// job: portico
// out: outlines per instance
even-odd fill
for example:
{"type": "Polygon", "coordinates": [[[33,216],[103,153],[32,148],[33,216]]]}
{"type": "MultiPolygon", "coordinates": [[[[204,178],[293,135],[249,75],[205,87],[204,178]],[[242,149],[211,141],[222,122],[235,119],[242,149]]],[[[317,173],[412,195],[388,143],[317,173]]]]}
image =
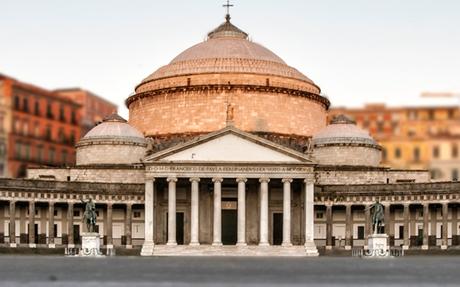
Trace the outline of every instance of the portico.
{"type": "Polygon", "coordinates": [[[157,234],[156,238],[151,238],[155,245],[146,240],[141,255],[160,255],[165,252],[170,256],[173,249],[176,255],[190,254],[223,255],[233,246],[233,255],[248,255],[249,249],[260,255],[318,255],[313,240],[313,164],[305,154],[295,152],[232,127],[228,127],[220,131],[194,141],[150,156],[146,161],[146,198],[155,198],[153,206],[146,205],[145,234],[157,234]],[[282,245],[273,248],[276,225],[275,214],[283,213],[282,228],[282,245]],[[177,232],[183,234],[182,243],[178,245],[177,232]],[[299,199],[300,204],[293,204],[292,195],[299,199]],[[291,219],[292,211],[296,216],[293,223],[291,219]],[[178,224],[184,229],[178,231],[178,224]],[[232,222],[233,214],[237,216],[232,222]]]}

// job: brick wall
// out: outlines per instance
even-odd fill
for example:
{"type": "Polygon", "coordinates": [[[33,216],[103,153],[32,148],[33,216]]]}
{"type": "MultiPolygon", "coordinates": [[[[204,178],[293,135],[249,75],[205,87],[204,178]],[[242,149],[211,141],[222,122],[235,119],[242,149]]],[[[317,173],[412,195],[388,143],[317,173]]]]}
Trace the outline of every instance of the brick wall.
{"type": "Polygon", "coordinates": [[[254,131],[311,136],[326,126],[326,109],[323,104],[301,96],[279,93],[235,90],[223,91],[210,90],[204,91],[183,91],[142,98],[130,104],[130,124],[148,136],[152,136],[165,134],[210,132],[224,128],[226,124],[228,102],[234,108],[233,123],[237,128],[247,131],[254,131]]]}

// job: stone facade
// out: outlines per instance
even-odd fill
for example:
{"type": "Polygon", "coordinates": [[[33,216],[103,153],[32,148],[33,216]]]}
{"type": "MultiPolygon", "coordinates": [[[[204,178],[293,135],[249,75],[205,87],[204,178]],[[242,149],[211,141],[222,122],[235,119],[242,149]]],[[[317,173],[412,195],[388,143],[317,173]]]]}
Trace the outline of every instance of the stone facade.
{"type": "Polygon", "coordinates": [[[94,145],[79,146],[77,155],[76,160],[77,165],[86,165],[109,164],[128,164],[139,163],[141,159],[145,157],[146,150],[145,145],[139,145],[115,143],[108,141],[105,144],[101,143],[94,145]]]}
{"type": "Polygon", "coordinates": [[[350,146],[346,147],[340,146],[323,146],[321,147],[315,147],[313,152],[313,156],[316,161],[322,164],[327,165],[340,165],[367,166],[373,166],[377,165],[380,161],[381,157],[381,151],[377,149],[365,146],[350,146]]]}
{"type": "Polygon", "coordinates": [[[338,167],[340,166],[328,167],[323,166],[317,168],[315,171],[316,182],[321,185],[350,184],[369,184],[388,183],[417,182],[415,183],[429,182],[430,176],[428,172],[424,170],[393,170],[386,168],[351,167],[349,166],[338,167]]]}
{"type": "Polygon", "coordinates": [[[143,183],[145,170],[140,166],[127,166],[123,168],[119,167],[101,166],[87,166],[83,168],[64,168],[60,169],[34,168],[28,170],[28,179],[43,180],[68,181],[110,183],[143,183]]]}

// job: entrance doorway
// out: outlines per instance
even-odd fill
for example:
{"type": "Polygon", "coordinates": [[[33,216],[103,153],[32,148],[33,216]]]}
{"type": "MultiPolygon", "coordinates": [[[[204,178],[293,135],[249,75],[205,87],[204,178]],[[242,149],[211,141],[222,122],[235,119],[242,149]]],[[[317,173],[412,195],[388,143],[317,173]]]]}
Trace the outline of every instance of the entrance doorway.
{"type": "MultiPolygon", "coordinates": [[[[176,215],[176,241],[178,245],[184,245],[184,213],[182,212],[177,212],[176,215]]],[[[169,216],[168,218],[168,213],[166,213],[166,236],[168,233],[168,226],[169,228],[168,222],[169,216]]],[[[167,237],[166,240],[167,242],[167,237]]]]}
{"type": "Polygon", "coordinates": [[[222,244],[225,245],[235,245],[237,242],[237,210],[232,209],[228,209],[226,210],[222,210],[222,244]]]}
{"type": "Polygon", "coordinates": [[[78,225],[73,225],[73,234],[74,244],[78,244],[82,243],[80,241],[80,226],[78,225]]]}
{"type": "Polygon", "coordinates": [[[282,244],[283,236],[283,214],[281,213],[273,213],[273,237],[272,239],[273,245],[280,245],[282,244]]]}

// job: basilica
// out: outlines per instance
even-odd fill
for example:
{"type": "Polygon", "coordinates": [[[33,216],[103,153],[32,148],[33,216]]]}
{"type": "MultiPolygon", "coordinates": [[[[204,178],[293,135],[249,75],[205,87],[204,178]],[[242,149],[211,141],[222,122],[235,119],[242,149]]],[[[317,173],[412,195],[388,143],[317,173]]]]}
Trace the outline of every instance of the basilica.
{"type": "Polygon", "coordinates": [[[235,26],[227,14],[225,22],[207,34],[206,40],[187,49],[141,81],[126,102],[129,112],[129,122],[114,113],[81,138],[76,145],[76,166],[63,168],[29,168],[26,179],[0,179],[0,244],[10,247],[47,248],[78,247],[86,227],[82,221],[84,200],[92,198],[96,204],[97,227],[102,246],[107,249],[120,248],[135,249],[142,256],[203,255],[236,256],[316,256],[321,252],[333,249],[349,250],[364,247],[366,238],[372,231],[368,206],[379,200],[384,206],[384,232],[389,235],[389,245],[394,248],[427,250],[455,248],[460,242],[458,215],[460,196],[460,182],[430,182],[430,176],[427,170],[397,170],[381,166],[381,146],[364,130],[357,127],[353,119],[340,115],[328,121],[329,100],[315,82],[263,46],[249,40],[248,34],[235,26]]]}

